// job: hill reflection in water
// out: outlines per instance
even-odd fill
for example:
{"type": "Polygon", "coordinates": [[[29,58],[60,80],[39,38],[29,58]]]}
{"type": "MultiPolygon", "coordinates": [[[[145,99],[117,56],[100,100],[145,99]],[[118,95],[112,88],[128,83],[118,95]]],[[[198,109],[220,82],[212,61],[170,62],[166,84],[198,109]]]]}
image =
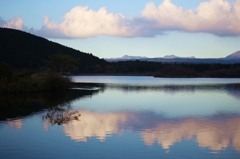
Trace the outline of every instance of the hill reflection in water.
{"type": "Polygon", "coordinates": [[[141,85],[121,84],[117,84],[89,83],[75,83],[74,86],[77,87],[86,88],[86,89],[94,87],[95,88],[99,88],[100,91],[103,92],[107,90],[117,90],[127,92],[153,92],[151,91],[168,93],[175,94],[173,93],[183,92],[192,93],[201,91],[202,92],[223,92],[233,97],[240,99],[240,84],[237,83],[233,84],[198,84],[190,85],[192,84],[176,85],[170,85],[172,84],[164,85],[141,85]]]}
{"type": "Polygon", "coordinates": [[[220,92],[224,92],[233,97],[240,99],[240,84],[210,84],[192,85],[171,85],[153,86],[144,86],[138,85],[140,86],[128,85],[122,85],[112,84],[110,85],[109,85],[104,86],[108,89],[114,89],[121,90],[125,92],[135,92],[152,91],[168,93],[175,94],[173,93],[184,92],[193,93],[199,91],[220,92]]]}
{"type": "Polygon", "coordinates": [[[87,90],[80,90],[82,91],[76,90],[69,90],[69,91],[47,92],[35,92],[31,93],[19,94],[1,95],[0,98],[0,121],[2,121],[21,118],[23,117],[27,117],[30,115],[32,115],[41,111],[51,110],[61,108],[61,109],[65,109],[69,107],[71,102],[75,100],[78,100],[91,97],[92,95],[96,94],[100,91],[98,90],[91,90],[93,91],[87,90]]]}

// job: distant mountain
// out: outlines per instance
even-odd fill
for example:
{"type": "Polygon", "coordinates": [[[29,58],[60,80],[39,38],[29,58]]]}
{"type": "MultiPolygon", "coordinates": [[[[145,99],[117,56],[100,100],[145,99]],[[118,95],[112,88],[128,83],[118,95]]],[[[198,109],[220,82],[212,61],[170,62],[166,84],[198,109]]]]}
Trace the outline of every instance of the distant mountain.
{"type": "Polygon", "coordinates": [[[195,57],[194,56],[186,57],[180,57],[173,55],[167,55],[162,58],[164,59],[171,59],[180,58],[184,58],[189,59],[187,58],[191,59],[194,59],[195,57]]]}
{"type": "Polygon", "coordinates": [[[157,62],[168,63],[194,63],[192,64],[203,63],[207,64],[216,63],[227,64],[236,63],[240,63],[240,51],[239,51],[230,55],[225,58],[195,58],[194,56],[186,57],[180,57],[173,55],[167,55],[163,57],[158,57],[152,58],[141,56],[132,56],[124,55],[123,57],[115,58],[106,58],[105,60],[109,62],[126,61],[132,61],[136,60],[145,61],[157,62]]]}
{"type": "Polygon", "coordinates": [[[228,59],[231,59],[240,58],[240,51],[236,51],[238,52],[235,52],[231,54],[224,58],[228,59]]]}
{"type": "Polygon", "coordinates": [[[141,56],[135,56],[123,55],[125,56],[114,58],[105,58],[106,61],[118,61],[133,60],[146,59],[149,57],[141,56]]]}
{"type": "MultiPolygon", "coordinates": [[[[154,58],[150,58],[145,56],[135,56],[123,55],[125,56],[114,58],[106,58],[104,59],[111,62],[112,61],[120,61],[135,60],[145,60],[152,59],[154,58]]],[[[170,59],[181,58],[192,59],[196,58],[194,56],[188,57],[180,57],[173,55],[167,55],[165,56],[161,58],[162,57],[156,57],[159,59],[170,59]]]]}
{"type": "Polygon", "coordinates": [[[104,67],[107,63],[106,61],[97,57],[92,55],[93,54],[86,53],[70,48],[37,36],[18,30],[4,28],[0,28],[0,61],[3,61],[9,64],[14,68],[21,69],[38,69],[44,66],[44,61],[48,59],[49,55],[58,53],[67,54],[80,59],[79,68],[81,72],[91,72],[91,70],[94,70],[96,65],[104,67]]]}
{"type": "Polygon", "coordinates": [[[177,56],[173,55],[167,55],[162,58],[164,59],[170,59],[179,58],[177,56]]]}
{"type": "Polygon", "coordinates": [[[148,57],[140,56],[135,56],[124,55],[124,56],[120,58],[122,59],[144,59],[148,57]]]}

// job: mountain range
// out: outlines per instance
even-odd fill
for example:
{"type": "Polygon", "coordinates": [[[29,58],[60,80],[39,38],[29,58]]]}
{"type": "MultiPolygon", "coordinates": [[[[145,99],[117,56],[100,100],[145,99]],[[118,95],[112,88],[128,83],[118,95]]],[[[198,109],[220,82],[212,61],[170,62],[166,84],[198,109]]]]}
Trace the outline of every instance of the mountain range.
{"type": "Polygon", "coordinates": [[[133,56],[125,55],[121,57],[115,58],[105,58],[105,60],[109,62],[126,61],[131,61],[135,60],[146,61],[160,62],[185,63],[227,63],[225,64],[232,63],[240,63],[240,51],[237,51],[223,58],[195,58],[194,56],[186,57],[181,57],[173,55],[167,55],[163,57],[159,57],[151,58],[144,56],[133,56]]]}

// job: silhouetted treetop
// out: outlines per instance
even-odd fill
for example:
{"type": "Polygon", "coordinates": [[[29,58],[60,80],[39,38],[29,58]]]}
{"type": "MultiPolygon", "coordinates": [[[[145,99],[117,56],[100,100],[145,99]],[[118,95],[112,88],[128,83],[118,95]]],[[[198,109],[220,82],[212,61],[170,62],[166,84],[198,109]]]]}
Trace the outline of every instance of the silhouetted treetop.
{"type": "Polygon", "coordinates": [[[45,62],[48,67],[54,72],[61,74],[63,74],[74,73],[78,71],[78,67],[80,59],[76,58],[73,58],[72,56],[65,54],[59,53],[57,54],[51,54],[53,55],[49,56],[49,60],[48,60],[45,62]]]}

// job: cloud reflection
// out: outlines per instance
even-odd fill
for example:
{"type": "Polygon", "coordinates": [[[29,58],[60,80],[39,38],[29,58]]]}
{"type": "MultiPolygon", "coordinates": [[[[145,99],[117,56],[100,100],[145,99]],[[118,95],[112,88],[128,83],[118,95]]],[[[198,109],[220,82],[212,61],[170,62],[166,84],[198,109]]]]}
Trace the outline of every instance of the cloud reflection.
{"type": "Polygon", "coordinates": [[[7,123],[8,125],[16,130],[18,130],[22,128],[23,124],[21,119],[17,119],[15,120],[7,121],[7,123]]]}
{"type": "Polygon", "coordinates": [[[87,142],[87,139],[91,137],[97,137],[100,141],[104,141],[108,135],[115,134],[120,134],[125,130],[129,130],[137,132],[140,132],[142,140],[144,141],[146,145],[151,146],[156,142],[161,145],[163,149],[169,150],[176,142],[180,142],[184,140],[188,140],[193,139],[198,143],[199,147],[206,148],[213,150],[223,150],[230,146],[235,147],[233,148],[240,152],[240,116],[224,117],[216,117],[201,119],[197,118],[177,119],[179,120],[168,119],[164,119],[161,117],[153,117],[153,114],[149,113],[122,112],[102,113],[82,110],[80,111],[81,117],[79,121],[75,120],[63,125],[63,129],[64,133],[72,139],[78,142],[87,142]]]}
{"type": "Polygon", "coordinates": [[[197,143],[198,143],[199,147],[207,147],[213,150],[221,150],[225,149],[229,146],[232,145],[236,150],[240,151],[240,117],[237,117],[226,120],[222,120],[206,119],[203,120],[199,119],[186,119],[180,122],[174,123],[161,123],[156,127],[152,129],[145,130],[140,133],[145,143],[150,146],[156,141],[161,145],[162,145],[163,149],[168,149],[177,142],[180,142],[185,139],[187,140],[195,138],[197,143]]]}
{"type": "Polygon", "coordinates": [[[86,142],[88,137],[96,137],[101,141],[105,141],[106,137],[111,134],[114,134],[119,133],[122,131],[118,126],[118,125],[127,121],[127,114],[123,113],[105,113],[103,114],[95,112],[87,111],[80,111],[81,116],[80,121],[75,120],[67,124],[64,124],[63,127],[64,132],[66,135],[71,137],[71,139],[79,142],[80,141],[86,142]]]}

